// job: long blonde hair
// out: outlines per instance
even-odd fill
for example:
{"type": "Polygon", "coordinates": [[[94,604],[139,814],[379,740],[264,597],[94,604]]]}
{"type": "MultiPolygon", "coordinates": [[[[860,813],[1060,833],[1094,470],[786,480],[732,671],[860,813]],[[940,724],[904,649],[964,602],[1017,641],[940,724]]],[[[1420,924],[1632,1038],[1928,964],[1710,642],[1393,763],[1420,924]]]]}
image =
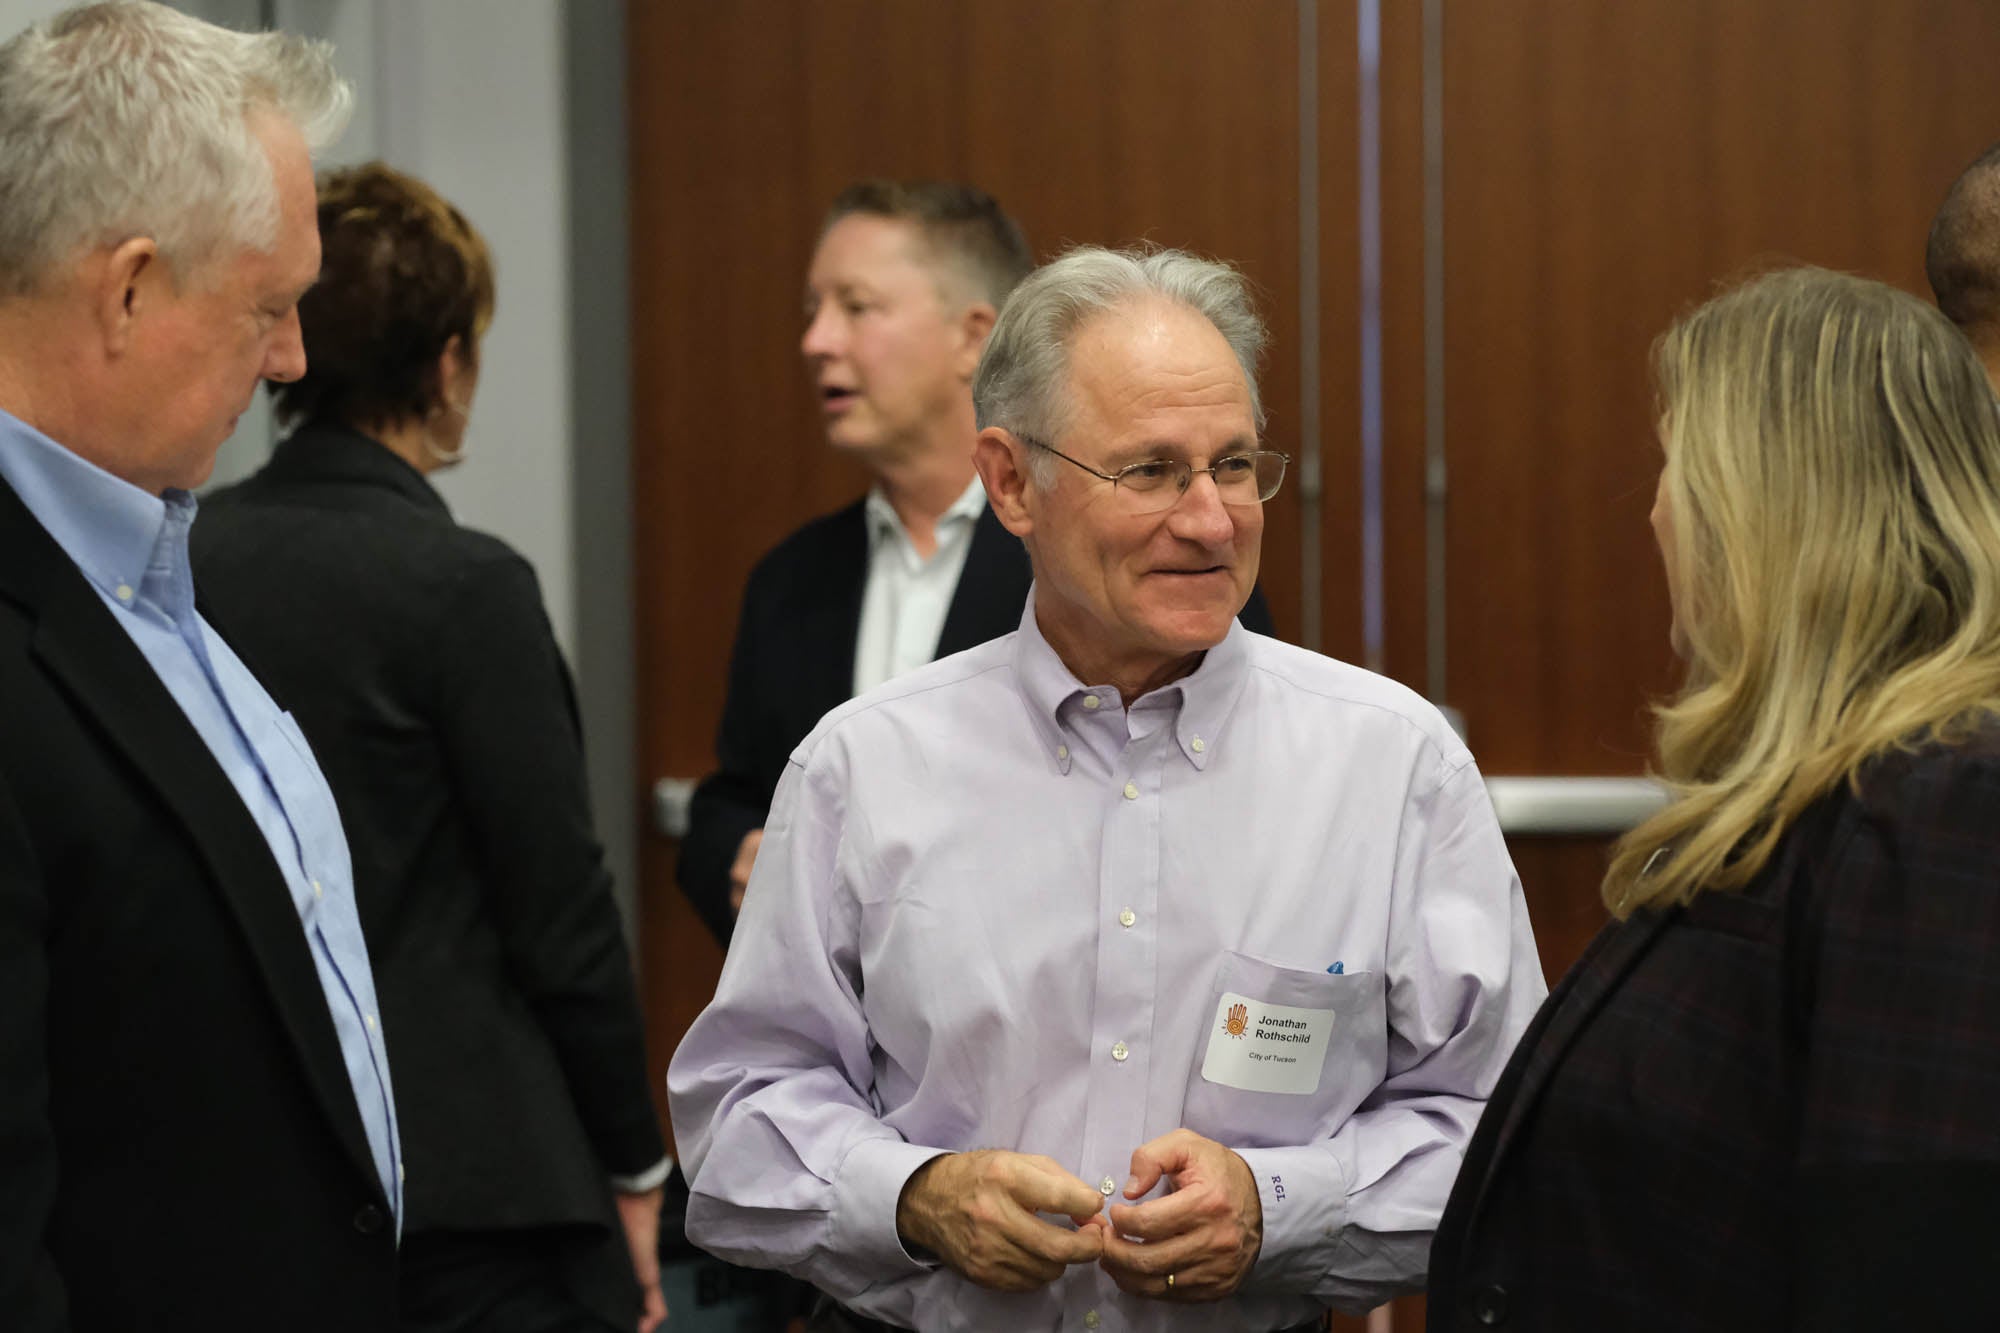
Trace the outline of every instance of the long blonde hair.
{"type": "Polygon", "coordinates": [[[1807,806],[1885,751],[1934,737],[1949,738],[2000,709],[2000,420],[1990,384],[1970,347],[1939,312],[1890,286],[1804,267],[1765,275],[1708,302],[1667,330],[1653,348],[1666,446],[1663,492],[1675,524],[1674,581],[1689,670],[1680,694],[1656,710],[1659,772],[1677,799],[1619,841],[1602,889],[1607,907],[1621,919],[1640,906],[1687,902],[1700,891],[1742,887],[1764,866],[1783,833],[1807,806]]]}

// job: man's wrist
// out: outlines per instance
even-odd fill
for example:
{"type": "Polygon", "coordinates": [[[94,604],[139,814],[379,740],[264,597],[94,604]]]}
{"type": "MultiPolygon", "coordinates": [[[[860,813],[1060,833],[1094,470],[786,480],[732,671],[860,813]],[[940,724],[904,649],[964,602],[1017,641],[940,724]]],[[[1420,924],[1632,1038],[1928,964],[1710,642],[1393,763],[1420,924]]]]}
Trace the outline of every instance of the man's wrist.
{"type": "Polygon", "coordinates": [[[928,1264],[938,1262],[936,1251],[929,1241],[927,1213],[921,1202],[921,1192],[935,1168],[953,1154],[945,1153],[930,1159],[919,1166],[905,1182],[899,1194],[896,1211],[896,1225],[898,1240],[913,1259],[928,1264]]]}

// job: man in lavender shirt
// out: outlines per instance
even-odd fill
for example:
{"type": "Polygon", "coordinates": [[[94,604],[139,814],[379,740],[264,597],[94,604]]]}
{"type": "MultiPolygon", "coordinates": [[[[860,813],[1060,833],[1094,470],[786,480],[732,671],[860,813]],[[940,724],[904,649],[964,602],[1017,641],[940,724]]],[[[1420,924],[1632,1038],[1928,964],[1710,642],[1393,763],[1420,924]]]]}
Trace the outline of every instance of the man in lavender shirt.
{"type": "Polygon", "coordinates": [[[1484,1101],[1544,990],[1520,890],[1476,766],[1437,712],[1394,682],[1249,632],[1235,622],[1257,572],[1263,515],[1286,461],[1261,447],[1255,367],[1265,334],[1235,271],[1188,255],[1078,249],[1035,273],[1009,299],[975,377],[978,469],[997,517],[1027,545],[1036,583],[1017,632],[908,674],[833,711],[798,748],[780,785],[719,992],[678,1050],[668,1077],[676,1133],[692,1185],[688,1235],[720,1256],[803,1275],[829,1294],[816,1327],[1273,1330],[1316,1326],[1327,1307],[1359,1311],[1423,1283],[1431,1234],[1484,1101]]]}

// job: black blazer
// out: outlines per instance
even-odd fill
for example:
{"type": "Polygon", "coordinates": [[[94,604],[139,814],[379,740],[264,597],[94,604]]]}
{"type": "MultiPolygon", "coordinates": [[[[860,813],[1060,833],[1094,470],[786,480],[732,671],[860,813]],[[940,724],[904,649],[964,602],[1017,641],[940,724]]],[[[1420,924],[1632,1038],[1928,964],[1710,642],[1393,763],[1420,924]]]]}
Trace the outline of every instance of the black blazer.
{"type": "Polygon", "coordinates": [[[1707,892],[1685,910],[1643,913],[1606,929],[1566,977],[1523,1037],[1479,1124],[1434,1242],[1428,1320],[1433,1331],[1506,1327],[1555,1333],[1740,1330],[1744,1333],[1989,1327],[2000,1322],[2000,1221],[2000,797],[2000,724],[1961,746],[1895,754],[1866,768],[1860,797],[1844,788],[1818,802],[1787,834],[1768,869],[1742,893],[1707,892]]]}
{"type": "Polygon", "coordinates": [[[261,1333],[278,1328],[325,1333],[387,1333],[395,1319],[395,1236],[322,990],[288,888],[263,836],[204,742],[127,634],[7,484],[0,480],[0,1323],[13,1333],[261,1333]]]}
{"type": "Polygon", "coordinates": [[[571,686],[528,564],[499,540],[459,527],[420,473],[370,438],[338,427],[314,424],[285,440],[259,474],[205,501],[191,535],[199,584],[216,623],[295,716],[328,777],[344,821],[382,1012],[404,1144],[408,1232],[578,1225],[591,1228],[605,1275],[590,1285],[607,1318],[628,1323],[637,1299],[606,1177],[643,1171],[665,1156],[644,1065],[641,1025],[624,938],[588,810],[579,727],[571,686]]]}
{"type": "MultiPolygon", "coordinates": [[[[752,571],[743,598],[716,747],[719,768],[696,787],[677,869],[678,883],[718,940],[727,943],[735,921],[729,905],[729,872],[744,835],[764,824],[777,785],[792,752],[824,715],[851,697],[857,639],[869,559],[864,500],[809,522],[768,553],[752,571]]],[[[987,506],[980,511],[966,559],[942,628],[934,659],[970,648],[1017,629],[1032,580],[1026,549],[987,506]]],[[[1269,612],[1260,590],[1254,589],[1240,619],[1253,631],[1272,633],[1269,612]]]]}

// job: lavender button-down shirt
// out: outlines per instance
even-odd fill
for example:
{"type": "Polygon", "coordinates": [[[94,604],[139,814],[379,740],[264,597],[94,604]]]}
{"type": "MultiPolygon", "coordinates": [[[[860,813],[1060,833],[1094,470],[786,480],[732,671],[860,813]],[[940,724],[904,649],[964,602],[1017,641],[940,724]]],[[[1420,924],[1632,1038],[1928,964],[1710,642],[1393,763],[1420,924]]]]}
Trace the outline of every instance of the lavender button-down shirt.
{"type": "Polygon", "coordinates": [[[1473,759],[1433,708],[1392,681],[1233,627],[1190,676],[1125,705],[1112,688],[1077,682],[1037,630],[1032,596],[1017,633],[915,671],[832,712],[799,748],[780,785],[718,993],[676,1053],[668,1078],[676,1135],[693,1188],[688,1234],[720,1256],[800,1274],[860,1312],[921,1329],[1273,1330],[1310,1319],[1329,1303],[1357,1309],[1422,1282],[1432,1233],[1484,1101],[1545,991],[1518,883],[1473,759]],[[1134,1147],[1182,1126],[1239,1150],[1261,1187],[1264,1247],[1242,1290],[1218,1305],[1168,1305],[1127,1295],[1091,1265],[1027,1294],[990,1292],[908,1254],[895,1234],[896,1199],[912,1171],[942,1150],[1000,1147],[1047,1155],[1108,1194],[1123,1190],[1134,1147]],[[1203,1077],[1226,993],[1335,1016],[1318,1085],[1304,1094],[1245,1090],[1203,1077]]]}

